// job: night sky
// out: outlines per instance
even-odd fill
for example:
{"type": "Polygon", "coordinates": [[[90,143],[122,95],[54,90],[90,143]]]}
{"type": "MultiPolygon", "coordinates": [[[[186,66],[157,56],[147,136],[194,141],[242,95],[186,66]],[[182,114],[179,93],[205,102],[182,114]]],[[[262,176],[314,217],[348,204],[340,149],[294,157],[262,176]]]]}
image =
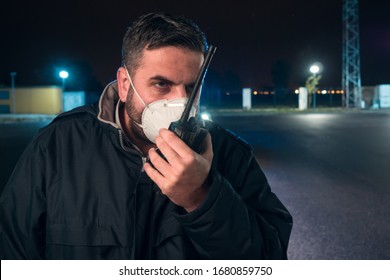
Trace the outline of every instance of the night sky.
{"type": "MultiPolygon", "coordinates": [[[[93,81],[97,84],[103,86],[115,78],[116,71],[120,64],[120,58],[122,39],[127,27],[134,19],[143,14],[154,11],[161,11],[183,15],[193,19],[205,33],[210,43],[218,47],[209,72],[221,76],[232,75],[238,77],[243,86],[255,88],[273,85],[272,70],[277,65],[282,65],[291,71],[289,78],[289,87],[293,88],[303,86],[311,63],[318,61],[324,65],[320,87],[341,87],[342,29],[342,0],[320,0],[316,1],[298,0],[278,0],[172,1],[81,1],[9,1],[2,3],[0,9],[0,85],[6,86],[10,84],[10,72],[14,71],[18,73],[16,80],[17,85],[37,85],[45,83],[61,83],[56,71],[65,66],[70,72],[69,82],[77,83],[83,80],[93,81]]],[[[362,86],[390,83],[390,1],[374,0],[360,0],[360,25],[362,86]]]]}

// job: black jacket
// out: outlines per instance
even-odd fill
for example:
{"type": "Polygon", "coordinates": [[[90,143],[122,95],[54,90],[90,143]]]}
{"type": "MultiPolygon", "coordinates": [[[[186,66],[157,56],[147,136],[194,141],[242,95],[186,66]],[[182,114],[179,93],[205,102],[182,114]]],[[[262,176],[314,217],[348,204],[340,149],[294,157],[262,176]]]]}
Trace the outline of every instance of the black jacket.
{"type": "Polygon", "coordinates": [[[292,223],[290,214],[271,190],[263,173],[255,159],[249,146],[231,133],[213,123],[208,123],[212,139],[214,155],[211,173],[211,186],[207,198],[199,208],[188,214],[162,194],[142,169],[144,158],[126,139],[119,128],[113,123],[115,107],[117,100],[116,83],[112,83],[105,90],[98,105],[82,107],[61,115],[39,133],[26,148],[0,198],[0,259],[219,259],[285,259],[292,223]]]}

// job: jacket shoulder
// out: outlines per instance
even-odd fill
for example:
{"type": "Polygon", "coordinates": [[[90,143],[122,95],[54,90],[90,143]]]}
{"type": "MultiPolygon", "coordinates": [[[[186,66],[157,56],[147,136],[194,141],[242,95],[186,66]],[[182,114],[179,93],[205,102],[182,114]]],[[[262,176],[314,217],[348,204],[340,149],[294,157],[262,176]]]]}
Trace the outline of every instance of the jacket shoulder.
{"type": "Polygon", "coordinates": [[[215,144],[218,148],[219,145],[235,146],[234,147],[240,151],[238,152],[243,152],[252,153],[253,149],[251,145],[249,144],[242,138],[235,133],[228,129],[224,128],[218,124],[213,122],[209,122],[208,121],[207,126],[213,139],[213,147],[215,144]]]}
{"type": "Polygon", "coordinates": [[[75,108],[69,111],[64,112],[58,115],[53,121],[54,122],[61,120],[69,119],[74,118],[81,118],[84,116],[92,116],[96,117],[98,113],[98,107],[97,103],[93,103],[93,104],[83,106],[75,108]]]}
{"type": "Polygon", "coordinates": [[[47,144],[46,141],[49,141],[52,137],[56,137],[57,139],[61,140],[62,136],[69,136],[69,133],[77,132],[78,133],[91,133],[90,129],[92,123],[98,122],[97,117],[97,111],[95,105],[96,104],[79,107],[66,112],[60,114],[52,120],[49,124],[44,127],[40,129],[33,139],[32,143],[37,142],[43,145],[47,144]]]}
{"type": "Polygon", "coordinates": [[[97,116],[98,110],[96,104],[90,104],[92,105],[87,105],[75,108],[69,111],[64,112],[60,114],[55,118],[53,120],[47,127],[51,127],[64,126],[64,125],[69,124],[84,123],[91,120],[97,120],[97,116]]]}

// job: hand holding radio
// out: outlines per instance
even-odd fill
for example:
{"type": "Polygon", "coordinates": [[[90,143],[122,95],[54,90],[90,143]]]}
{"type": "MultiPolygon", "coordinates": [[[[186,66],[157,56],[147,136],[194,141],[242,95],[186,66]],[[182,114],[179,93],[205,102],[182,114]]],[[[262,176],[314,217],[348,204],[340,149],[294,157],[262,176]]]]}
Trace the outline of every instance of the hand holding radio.
{"type": "Polygon", "coordinates": [[[210,170],[213,157],[213,153],[211,137],[208,133],[204,139],[202,155],[195,152],[173,132],[166,129],[161,129],[159,135],[156,139],[156,143],[159,148],[159,151],[165,155],[163,159],[158,152],[153,148],[149,150],[150,161],[153,162],[153,167],[149,162],[144,165],[145,171],[148,175],[158,186],[163,194],[167,196],[174,203],[184,208],[189,212],[198,207],[208,193],[208,177],[210,170]]]}
{"type": "Polygon", "coordinates": [[[206,72],[216,48],[211,45],[198,75],[196,81],[181,118],[177,121],[170,124],[169,129],[161,129],[156,140],[157,149],[151,149],[148,154],[149,160],[144,166],[145,171],[148,175],[159,187],[162,193],[168,196],[172,202],[184,208],[189,212],[197,208],[204,199],[208,191],[208,177],[213,157],[211,137],[203,121],[198,118],[193,117],[189,118],[189,114],[206,72]]]}

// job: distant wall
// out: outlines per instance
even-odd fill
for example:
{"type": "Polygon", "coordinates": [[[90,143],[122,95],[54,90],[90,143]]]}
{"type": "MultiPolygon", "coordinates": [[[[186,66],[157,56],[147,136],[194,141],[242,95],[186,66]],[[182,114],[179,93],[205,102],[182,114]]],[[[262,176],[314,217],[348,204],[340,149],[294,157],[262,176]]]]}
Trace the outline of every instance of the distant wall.
{"type": "Polygon", "coordinates": [[[375,102],[375,87],[373,86],[363,86],[361,90],[363,104],[364,106],[363,108],[369,109],[372,108],[375,102]]]}
{"type": "Polygon", "coordinates": [[[0,89],[0,114],[10,113],[10,93],[8,90],[4,89],[0,89]]]}
{"type": "Polygon", "coordinates": [[[390,84],[383,84],[375,87],[375,98],[380,109],[381,108],[390,108],[390,84]]]}
{"type": "Polygon", "coordinates": [[[84,91],[75,91],[69,92],[71,91],[65,91],[63,94],[63,111],[68,111],[75,108],[79,106],[85,105],[86,101],[86,95],[84,91]]]}
{"type": "Polygon", "coordinates": [[[15,109],[13,106],[13,101],[12,92],[11,88],[4,88],[0,89],[0,99],[0,113],[12,113],[14,108],[16,113],[23,114],[58,114],[62,112],[63,105],[62,98],[62,87],[48,86],[46,87],[18,87],[14,89],[15,93],[15,109]]]}

